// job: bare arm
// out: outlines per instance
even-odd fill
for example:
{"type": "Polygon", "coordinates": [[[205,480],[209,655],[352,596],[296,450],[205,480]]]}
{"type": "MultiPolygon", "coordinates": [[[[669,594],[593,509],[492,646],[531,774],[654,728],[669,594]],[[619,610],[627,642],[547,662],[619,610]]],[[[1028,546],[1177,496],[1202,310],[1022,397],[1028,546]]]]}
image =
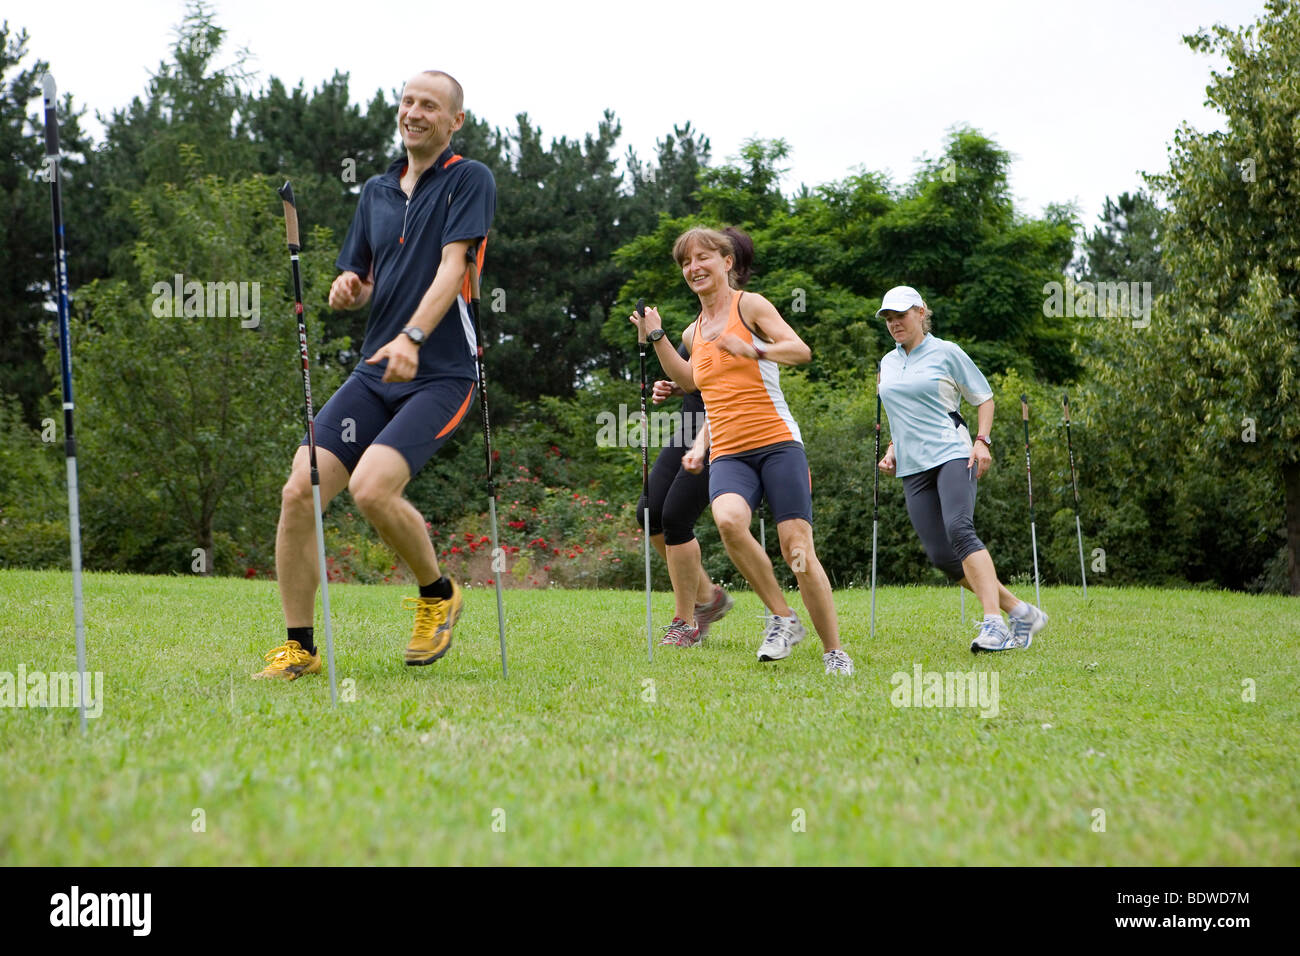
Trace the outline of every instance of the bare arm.
{"type": "MultiPolygon", "coordinates": [[[[977,466],[977,477],[982,477],[992,465],[991,450],[981,441],[973,441],[971,454],[968,464],[968,469],[977,466]]],[[[977,406],[977,434],[984,435],[991,435],[991,430],[994,418],[994,400],[991,398],[977,406]]]]}
{"type": "MultiPolygon", "coordinates": [[[[758,346],[764,351],[764,358],[789,366],[805,364],[811,360],[811,350],[785,321],[774,306],[763,296],[752,294],[742,300],[742,307],[750,312],[747,321],[756,333],[756,337],[766,343],[758,346]]],[[[734,355],[747,358],[758,359],[758,350],[752,345],[731,334],[724,334],[719,340],[719,346],[734,355]]]]}
{"type": "Polygon", "coordinates": [[[693,475],[700,472],[707,457],[711,441],[710,427],[706,416],[704,424],[698,432],[693,445],[682,458],[682,467],[693,475]]]}
{"type": "MultiPolygon", "coordinates": [[[[655,353],[668,376],[685,392],[690,393],[697,391],[690,363],[682,359],[666,335],[654,343],[655,353]]],[[[662,322],[656,308],[647,307],[644,320],[646,334],[662,328],[662,322]]],[[[639,326],[642,320],[634,313],[628,318],[633,325],[639,326]]]]}
{"type": "MultiPolygon", "coordinates": [[[[467,265],[467,253],[472,243],[470,239],[445,244],[435,277],[406,325],[421,328],[427,338],[440,323],[449,310],[461,288],[467,265]]],[[[418,368],[418,346],[407,336],[400,332],[365,362],[375,364],[385,360],[389,361],[382,379],[386,382],[402,382],[412,380],[418,368]]]]}

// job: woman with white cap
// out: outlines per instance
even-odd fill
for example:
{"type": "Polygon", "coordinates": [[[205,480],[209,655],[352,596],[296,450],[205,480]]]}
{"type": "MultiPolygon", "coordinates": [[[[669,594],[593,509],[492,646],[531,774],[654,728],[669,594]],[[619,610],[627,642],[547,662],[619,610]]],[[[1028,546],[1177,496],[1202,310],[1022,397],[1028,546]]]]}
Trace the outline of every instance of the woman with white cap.
{"type": "Polygon", "coordinates": [[[1043,611],[1018,599],[998,580],[992,557],[974,531],[973,514],[978,481],[992,465],[990,430],[994,419],[993,394],[984,376],[959,346],[930,334],[931,312],[915,289],[901,285],[886,292],[876,316],[884,319],[896,346],[880,363],[880,394],[893,438],[878,466],[883,473],[902,477],[908,514],[932,564],[975,594],[985,610],[979,632],[971,644],[972,652],[1027,648],[1049,619],[1043,611]],[[977,432],[973,441],[958,408],[963,396],[977,411],[977,432]],[[1009,625],[1003,622],[1000,610],[1008,611],[1009,625]]]}

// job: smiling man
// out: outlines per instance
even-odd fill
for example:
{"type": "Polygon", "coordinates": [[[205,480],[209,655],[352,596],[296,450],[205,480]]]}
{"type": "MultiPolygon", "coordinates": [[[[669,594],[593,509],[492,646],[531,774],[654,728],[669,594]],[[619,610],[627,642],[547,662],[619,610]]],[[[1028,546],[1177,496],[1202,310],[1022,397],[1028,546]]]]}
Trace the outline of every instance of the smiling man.
{"type": "MultiPolygon", "coordinates": [[[[415,610],[414,632],[404,654],[407,665],[428,665],[447,653],[461,605],[460,588],[441,573],[423,515],[402,496],[407,483],[455,431],[470,410],[476,385],[475,335],[462,289],[469,255],[488,234],[495,210],[496,183],[484,164],[452,155],[449,139],[464,124],[463,92],[457,80],[441,71],[424,71],[408,80],[396,113],[405,154],[366,183],[336,265],[342,270],[330,288],[329,303],[337,311],[372,306],[362,349],[363,360],[316,416],[315,431],[322,504],[347,487],[364,515],[414,572],[420,596],[403,600],[403,607],[415,610]]],[[[314,644],[313,621],[318,574],[308,452],[304,438],[284,489],[276,546],[277,575],[287,631],[287,642],[266,654],[267,666],[253,677],[291,679],[320,671],[320,656],[314,644]]]]}

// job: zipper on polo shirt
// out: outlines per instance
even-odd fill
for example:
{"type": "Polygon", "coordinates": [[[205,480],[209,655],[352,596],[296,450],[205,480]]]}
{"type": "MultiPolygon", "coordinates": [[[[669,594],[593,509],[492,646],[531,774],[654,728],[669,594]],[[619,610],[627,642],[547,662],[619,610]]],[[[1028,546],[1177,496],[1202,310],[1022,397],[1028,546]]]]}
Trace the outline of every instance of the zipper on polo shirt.
{"type": "Polygon", "coordinates": [[[404,175],[405,167],[399,177],[399,184],[398,188],[406,196],[405,203],[402,229],[398,244],[404,247],[405,233],[407,226],[410,205],[415,193],[419,188],[420,184],[431,174],[441,167],[435,161],[434,165],[425,170],[417,180],[413,187],[410,195],[407,197],[405,191],[401,189],[400,183],[401,175],[404,175]]]}

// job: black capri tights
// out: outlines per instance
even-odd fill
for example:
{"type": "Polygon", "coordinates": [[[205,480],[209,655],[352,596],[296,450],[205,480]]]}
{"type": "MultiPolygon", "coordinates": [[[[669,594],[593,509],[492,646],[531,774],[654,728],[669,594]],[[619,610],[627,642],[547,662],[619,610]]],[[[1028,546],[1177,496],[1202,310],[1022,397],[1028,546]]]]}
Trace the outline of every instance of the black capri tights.
{"type": "MultiPolygon", "coordinates": [[[[709,502],[709,471],[707,462],[699,474],[692,474],[681,467],[681,460],[688,449],[680,446],[663,447],[653,464],[649,476],[650,535],[663,533],[666,546],[686,544],[695,539],[694,526],[709,502]]],[[[637,503],[637,520],[639,526],[643,523],[647,497],[643,494],[637,503]]]]}
{"type": "Polygon", "coordinates": [[[964,558],[985,548],[973,528],[973,514],[978,481],[967,467],[968,458],[951,460],[930,470],[903,477],[907,510],[913,526],[922,542],[930,562],[948,575],[951,580],[959,581],[966,575],[961,565],[964,558]]]}

